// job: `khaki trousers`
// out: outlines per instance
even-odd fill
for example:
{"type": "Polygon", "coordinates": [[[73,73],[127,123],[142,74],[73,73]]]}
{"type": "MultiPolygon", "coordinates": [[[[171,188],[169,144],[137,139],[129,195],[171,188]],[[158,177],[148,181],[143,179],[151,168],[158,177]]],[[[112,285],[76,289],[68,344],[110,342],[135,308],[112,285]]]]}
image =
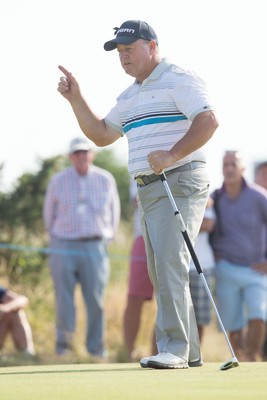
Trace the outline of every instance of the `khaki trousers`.
{"type": "MultiPolygon", "coordinates": [[[[168,352],[178,356],[188,361],[192,361],[201,358],[201,354],[196,321],[189,286],[189,269],[190,255],[181,232],[179,221],[174,214],[172,206],[163,184],[160,180],[143,187],[138,187],[138,202],[143,235],[145,242],[149,276],[154,288],[157,305],[156,332],[157,347],[159,352],[168,352]]],[[[209,180],[205,164],[201,167],[191,170],[176,172],[167,176],[169,186],[185,224],[187,232],[193,245],[203,218],[209,191],[209,180]]]]}

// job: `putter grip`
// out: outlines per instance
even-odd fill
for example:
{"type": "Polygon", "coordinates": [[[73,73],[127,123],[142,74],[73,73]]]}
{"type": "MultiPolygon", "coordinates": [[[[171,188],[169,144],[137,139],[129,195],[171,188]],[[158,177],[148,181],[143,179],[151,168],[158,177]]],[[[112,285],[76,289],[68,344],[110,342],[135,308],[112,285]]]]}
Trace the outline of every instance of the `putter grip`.
{"type": "Polygon", "coordinates": [[[193,246],[188,235],[187,231],[183,231],[182,234],[186,243],[192,259],[196,269],[198,273],[199,274],[203,273],[203,271],[198,259],[197,255],[196,254],[193,246]]]}
{"type": "Polygon", "coordinates": [[[162,182],[166,181],[166,176],[164,172],[161,172],[159,175],[162,182]]]}

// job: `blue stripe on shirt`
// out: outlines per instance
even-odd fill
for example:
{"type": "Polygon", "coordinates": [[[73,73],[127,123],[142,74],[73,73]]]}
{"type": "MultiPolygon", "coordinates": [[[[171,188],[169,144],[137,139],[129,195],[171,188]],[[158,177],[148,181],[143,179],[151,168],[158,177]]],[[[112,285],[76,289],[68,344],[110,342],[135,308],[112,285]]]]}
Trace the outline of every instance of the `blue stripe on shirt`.
{"type": "Polygon", "coordinates": [[[140,121],[132,122],[127,125],[127,124],[123,127],[123,131],[126,133],[132,129],[147,125],[163,123],[174,122],[180,120],[187,120],[187,117],[183,115],[179,115],[181,116],[167,116],[154,118],[144,119],[140,121]]]}

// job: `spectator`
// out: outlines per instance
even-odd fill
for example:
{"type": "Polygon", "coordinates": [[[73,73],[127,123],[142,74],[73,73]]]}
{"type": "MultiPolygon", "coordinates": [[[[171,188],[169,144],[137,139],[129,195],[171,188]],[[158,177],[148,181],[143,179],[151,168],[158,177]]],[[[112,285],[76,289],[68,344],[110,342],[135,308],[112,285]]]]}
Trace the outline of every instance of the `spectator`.
{"type": "Polygon", "coordinates": [[[255,170],[255,182],[267,190],[267,161],[265,161],[258,164],[255,170]]]}
{"type": "Polygon", "coordinates": [[[225,329],[229,331],[229,338],[237,358],[241,361],[262,361],[262,352],[265,335],[266,303],[267,286],[266,282],[267,278],[251,267],[255,263],[259,263],[265,261],[266,246],[267,200],[267,194],[261,187],[247,183],[243,175],[245,168],[240,153],[236,151],[227,151],[223,158],[223,171],[224,181],[222,187],[212,194],[215,195],[216,225],[212,243],[216,259],[216,292],[218,307],[225,329]]]}
{"type": "Polygon", "coordinates": [[[138,185],[138,195],[142,229],[146,250],[149,275],[152,282],[157,303],[156,331],[158,354],[140,360],[140,366],[163,369],[184,368],[202,365],[198,334],[189,287],[189,267],[190,257],[176,220],[172,216],[171,206],[159,176],[164,169],[178,206],[181,211],[190,236],[195,241],[203,216],[209,190],[209,179],[206,166],[205,145],[212,137],[218,125],[217,119],[205,84],[202,79],[193,72],[184,70],[160,56],[157,36],[153,28],[146,21],[130,20],[124,22],[119,28],[115,27],[115,36],[104,44],[105,51],[117,50],[121,65],[125,72],[136,79],[118,97],[115,105],[104,118],[93,111],[82,95],[77,80],[65,67],[59,66],[64,75],[58,84],[58,90],[69,102],[83,133],[101,147],[115,142],[125,134],[129,145],[129,172],[138,185]]]}
{"type": "Polygon", "coordinates": [[[26,356],[35,356],[35,352],[32,333],[31,327],[24,309],[30,300],[24,295],[18,294],[11,290],[4,287],[0,286],[0,349],[2,349],[8,334],[10,334],[16,349],[26,356]]]}
{"type": "MultiPolygon", "coordinates": [[[[153,297],[153,287],[149,278],[147,268],[145,246],[141,228],[137,204],[137,189],[135,181],[131,179],[130,191],[131,198],[134,204],[134,241],[132,247],[131,254],[127,302],[124,314],[124,323],[123,327],[124,331],[124,341],[127,352],[128,359],[131,361],[136,361],[138,354],[135,350],[135,346],[138,333],[140,326],[142,309],[145,302],[147,301],[151,301],[153,297]]],[[[152,354],[157,354],[157,349],[155,339],[155,333],[154,328],[151,337],[151,350],[152,354]]]]}
{"type": "MultiPolygon", "coordinates": [[[[213,207],[213,201],[210,197],[207,203],[205,212],[198,236],[197,236],[194,249],[204,273],[208,286],[212,291],[215,261],[212,248],[209,241],[209,234],[213,231],[216,217],[213,207]]],[[[211,303],[205,288],[192,259],[190,261],[189,284],[193,303],[195,312],[199,335],[200,342],[202,342],[204,331],[204,327],[210,323],[211,319],[211,303]]]]}
{"type": "MultiPolygon", "coordinates": [[[[258,164],[255,170],[255,182],[267,190],[267,161],[265,161],[258,164]]],[[[260,272],[265,273],[267,274],[267,261],[258,264],[254,264],[253,267],[260,272]]],[[[265,329],[266,329],[264,346],[263,347],[263,357],[266,362],[267,358],[267,325],[266,323],[265,329]]],[[[267,258],[267,241],[266,243],[266,260],[267,258]]]]}
{"type": "Polygon", "coordinates": [[[91,355],[100,360],[105,360],[107,354],[104,341],[104,292],[108,282],[110,265],[107,250],[107,243],[113,239],[119,223],[120,213],[120,206],[116,183],[114,177],[107,171],[93,165],[95,154],[95,146],[84,138],[75,138],[70,142],[69,157],[72,165],[54,176],[49,183],[45,197],[44,206],[44,222],[50,236],[50,247],[52,251],[50,257],[51,273],[54,285],[56,305],[56,351],[58,355],[66,354],[73,349],[73,337],[75,329],[75,316],[74,291],[77,284],[80,284],[86,308],[87,322],[86,349],[91,355]]]}

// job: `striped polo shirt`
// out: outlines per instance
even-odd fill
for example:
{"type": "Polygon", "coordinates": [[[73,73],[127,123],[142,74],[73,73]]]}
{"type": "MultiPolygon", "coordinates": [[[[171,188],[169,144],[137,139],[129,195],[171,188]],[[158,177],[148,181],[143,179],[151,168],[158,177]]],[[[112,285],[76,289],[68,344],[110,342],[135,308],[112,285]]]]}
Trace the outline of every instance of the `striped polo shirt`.
{"type": "MultiPolygon", "coordinates": [[[[158,65],[148,77],[140,84],[136,81],[118,96],[116,106],[111,109],[105,118],[106,124],[127,136],[129,149],[128,160],[129,172],[133,177],[142,174],[149,174],[153,173],[147,160],[148,153],[155,150],[169,150],[186,134],[194,117],[201,112],[211,110],[212,108],[205,84],[202,79],[193,72],[184,70],[165,59],[158,65]]],[[[184,164],[193,160],[205,161],[204,147],[192,153],[175,164],[171,168],[184,164]]]]}

